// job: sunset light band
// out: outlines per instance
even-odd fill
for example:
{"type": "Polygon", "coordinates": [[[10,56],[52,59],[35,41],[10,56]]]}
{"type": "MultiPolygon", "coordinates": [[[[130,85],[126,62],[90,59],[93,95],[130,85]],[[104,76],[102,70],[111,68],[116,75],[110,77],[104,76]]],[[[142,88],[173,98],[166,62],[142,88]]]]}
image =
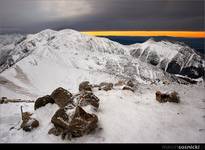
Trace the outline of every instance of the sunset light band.
{"type": "Polygon", "coordinates": [[[85,31],[81,33],[84,33],[89,35],[100,36],[165,36],[178,37],[195,38],[205,38],[205,32],[203,31],[85,31]]]}

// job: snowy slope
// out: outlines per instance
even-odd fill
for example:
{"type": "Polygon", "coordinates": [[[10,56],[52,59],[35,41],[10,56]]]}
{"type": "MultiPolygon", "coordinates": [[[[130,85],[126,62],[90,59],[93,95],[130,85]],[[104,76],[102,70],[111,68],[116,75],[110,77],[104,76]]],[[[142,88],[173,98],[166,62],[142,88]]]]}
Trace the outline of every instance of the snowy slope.
{"type": "Polygon", "coordinates": [[[0,97],[5,96],[9,98],[15,98],[34,100],[38,97],[49,94],[58,87],[62,87],[73,93],[78,93],[78,84],[85,80],[89,81],[93,84],[97,84],[101,82],[110,82],[115,83],[121,79],[132,79],[138,83],[136,92],[127,91],[123,91],[116,88],[107,92],[94,90],[94,94],[100,98],[100,109],[98,113],[99,121],[99,128],[93,133],[80,138],[73,139],[70,141],[63,141],[58,137],[46,134],[52,126],[50,119],[58,107],[54,104],[38,109],[34,114],[40,122],[40,127],[30,133],[26,133],[21,130],[17,130],[20,124],[20,105],[23,105],[25,110],[33,112],[33,104],[26,103],[14,104],[4,104],[0,105],[0,142],[205,142],[204,115],[204,87],[200,85],[181,85],[174,82],[169,85],[164,85],[160,82],[156,84],[149,84],[153,81],[173,80],[171,74],[165,72],[161,66],[166,65],[168,70],[170,62],[174,60],[183,64],[184,68],[192,66],[204,69],[204,60],[191,49],[183,50],[188,47],[175,43],[162,41],[158,42],[151,40],[144,43],[127,46],[122,45],[104,38],[99,38],[82,34],[76,31],[67,29],[68,30],[54,31],[48,29],[33,35],[29,35],[19,43],[6,55],[5,60],[0,67],[0,97]],[[161,104],[155,100],[155,92],[158,90],[165,91],[178,91],[181,98],[181,104],[173,104],[169,103],[161,104]],[[179,59],[182,56],[187,59],[179,59]],[[155,65],[158,59],[160,63],[155,65]],[[9,130],[12,127],[16,128],[9,130]]]}
{"type": "Polygon", "coordinates": [[[0,142],[44,142],[51,143],[55,142],[60,143],[88,143],[104,142],[108,143],[113,142],[122,143],[120,142],[153,143],[199,143],[204,143],[205,141],[204,115],[205,115],[204,111],[205,99],[204,88],[196,86],[191,87],[183,85],[174,84],[170,86],[154,86],[156,85],[148,86],[144,85],[140,86],[135,93],[128,91],[117,90],[117,89],[108,92],[102,91],[95,91],[94,94],[100,98],[100,108],[97,114],[99,119],[98,127],[95,132],[80,138],[73,138],[71,141],[67,140],[61,140],[60,136],[48,135],[48,130],[53,126],[50,119],[58,108],[56,104],[49,104],[39,109],[35,112],[35,116],[40,122],[40,127],[29,133],[22,130],[17,130],[20,125],[20,106],[22,105],[25,111],[33,112],[33,104],[24,103],[18,104],[4,104],[0,105],[0,142]],[[177,104],[167,103],[161,104],[156,101],[154,96],[156,90],[166,91],[175,90],[179,92],[181,99],[181,103],[177,104]],[[15,129],[10,130],[11,126],[15,129]]]}
{"type": "Polygon", "coordinates": [[[202,57],[202,56],[198,55],[195,50],[186,45],[182,43],[166,41],[155,41],[152,39],[150,39],[145,42],[141,44],[135,44],[130,46],[131,50],[130,54],[134,57],[139,59],[145,62],[147,62],[169,73],[182,75],[193,78],[198,78],[204,75],[205,71],[205,61],[202,57]]]}
{"type": "MultiPolygon", "coordinates": [[[[83,81],[82,76],[86,79],[89,77],[94,81],[100,81],[101,76],[107,76],[115,75],[122,78],[129,78],[143,82],[152,81],[158,79],[164,80],[168,78],[161,69],[141,61],[130,56],[128,47],[116,43],[104,38],[98,38],[91,36],[85,35],[73,30],[66,30],[58,31],[46,30],[34,35],[28,35],[26,39],[14,48],[16,49],[12,52],[7,61],[12,62],[12,64],[6,62],[5,65],[12,66],[1,73],[0,78],[1,89],[0,96],[10,96],[8,95],[17,96],[24,95],[35,97],[40,94],[40,95],[51,91],[59,85],[69,85],[70,82],[78,81],[77,84],[83,81]],[[94,73],[94,78],[89,76],[93,76],[94,73]]],[[[112,76],[113,79],[117,77],[112,76]]]]}

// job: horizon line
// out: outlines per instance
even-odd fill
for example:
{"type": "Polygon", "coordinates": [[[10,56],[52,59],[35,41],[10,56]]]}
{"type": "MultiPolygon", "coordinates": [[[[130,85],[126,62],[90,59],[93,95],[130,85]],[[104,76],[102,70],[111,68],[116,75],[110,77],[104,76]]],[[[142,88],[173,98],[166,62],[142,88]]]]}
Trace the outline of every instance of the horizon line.
{"type": "Polygon", "coordinates": [[[81,33],[82,33],[95,36],[128,36],[132,37],[137,36],[162,36],[179,37],[196,38],[205,38],[205,31],[129,31],[121,30],[123,31],[118,30],[114,31],[114,30],[110,31],[81,31],[81,33]]]}

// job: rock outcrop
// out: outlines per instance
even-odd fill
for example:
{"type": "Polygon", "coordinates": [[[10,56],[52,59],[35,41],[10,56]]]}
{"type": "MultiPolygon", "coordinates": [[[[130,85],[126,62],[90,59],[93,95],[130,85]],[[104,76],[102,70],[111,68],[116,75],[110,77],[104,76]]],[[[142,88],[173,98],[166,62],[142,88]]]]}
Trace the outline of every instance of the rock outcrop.
{"type": "Polygon", "coordinates": [[[65,89],[61,87],[60,87],[56,89],[52,92],[51,96],[54,100],[57,105],[61,108],[62,108],[67,105],[67,104],[72,103],[72,98],[71,100],[72,94],[70,92],[65,89]]]}
{"type": "Polygon", "coordinates": [[[73,100],[74,104],[77,106],[82,106],[80,107],[88,106],[88,105],[92,106],[93,110],[96,111],[98,110],[99,106],[99,101],[100,101],[98,97],[96,96],[91,92],[87,91],[88,92],[82,92],[84,93],[77,94],[73,100]]]}
{"type": "Polygon", "coordinates": [[[51,104],[55,103],[54,99],[49,95],[47,95],[42,97],[41,97],[36,100],[34,106],[34,110],[35,110],[46,105],[46,104],[51,103],[51,104]]]}
{"type": "Polygon", "coordinates": [[[79,137],[89,133],[94,130],[97,126],[98,118],[96,115],[87,113],[79,106],[76,107],[72,105],[70,105],[63,108],[58,109],[52,118],[51,121],[54,125],[55,127],[48,132],[53,133],[56,135],[58,135],[62,133],[62,137],[63,139],[67,136],[69,137],[67,138],[74,137],[79,137]]]}
{"type": "Polygon", "coordinates": [[[79,89],[80,93],[82,91],[92,91],[92,85],[88,82],[90,81],[85,81],[81,83],[80,82],[79,89]]]}
{"type": "Polygon", "coordinates": [[[99,84],[99,88],[97,89],[101,90],[108,91],[113,89],[113,83],[103,82],[99,84]]]}
{"type": "Polygon", "coordinates": [[[169,93],[171,94],[163,93],[159,92],[161,91],[157,91],[155,95],[156,95],[156,100],[161,103],[170,102],[179,103],[180,101],[180,99],[178,93],[174,91],[174,92],[169,93]]]}

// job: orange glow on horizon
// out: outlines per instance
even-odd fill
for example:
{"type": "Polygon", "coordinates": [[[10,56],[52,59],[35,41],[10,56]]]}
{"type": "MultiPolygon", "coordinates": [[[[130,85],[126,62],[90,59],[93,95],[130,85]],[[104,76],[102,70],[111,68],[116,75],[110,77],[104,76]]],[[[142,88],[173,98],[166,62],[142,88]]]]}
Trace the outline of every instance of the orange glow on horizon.
{"type": "Polygon", "coordinates": [[[205,38],[205,31],[85,31],[81,33],[84,33],[89,35],[100,36],[164,36],[179,37],[196,38],[205,38]]]}

